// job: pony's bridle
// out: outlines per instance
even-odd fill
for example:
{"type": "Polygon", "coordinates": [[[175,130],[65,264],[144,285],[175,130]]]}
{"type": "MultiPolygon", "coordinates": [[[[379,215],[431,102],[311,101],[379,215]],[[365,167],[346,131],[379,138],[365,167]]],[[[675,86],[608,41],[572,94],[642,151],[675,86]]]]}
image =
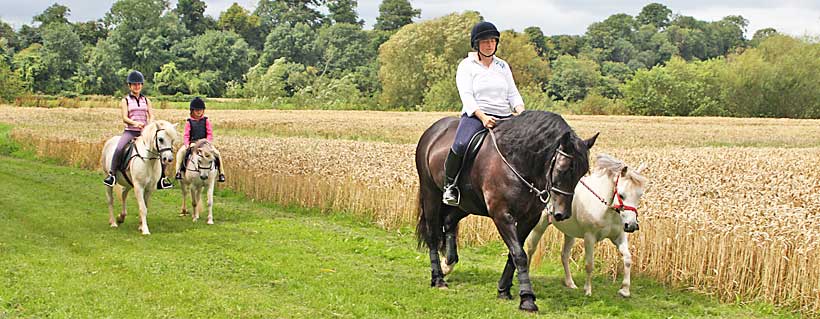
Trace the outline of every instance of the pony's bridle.
{"type": "Polygon", "coordinates": [[[563,190],[555,186],[555,183],[552,178],[555,164],[559,155],[566,157],[570,159],[574,159],[574,157],[560,149],[560,145],[555,147],[556,149],[550,161],[550,168],[548,169],[546,178],[547,178],[548,183],[543,191],[539,189],[532,183],[526,180],[505,158],[498,147],[495,135],[493,131],[489,129],[489,132],[492,138],[494,147],[502,160],[521,181],[530,188],[530,192],[534,192],[541,202],[545,204],[549,202],[549,193],[550,191],[567,196],[572,196],[575,192],[563,190]]]}
{"type": "MultiPolygon", "coordinates": [[[[193,154],[191,155],[196,155],[196,165],[197,169],[196,170],[188,168],[187,170],[191,171],[210,170],[214,168],[215,161],[211,161],[210,165],[203,167],[200,162],[200,160],[202,156],[198,154],[193,154]]],[[[191,161],[193,162],[192,158],[191,161]]]]}
{"type": "Polygon", "coordinates": [[[157,157],[141,156],[138,151],[135,147],[136,156],[144,160],[160,159],[161,153],[168,151],[173,152],[172,147],[160,148],[158,133],[165,129],[158,129],[155,133],[154,148],[158,150],[156,152],[151,150],[150,145],[148,150],[148,154],[156,156],[157,157]]]}
{"type": "Polygon", "coordinates": [[[168,151],[173,152],[173,151],[172,147],[170,147],[160,148],[159,139],[159,132],[165,130],[163,129],[157,129],[156,133],[155,131],[155,136],[154,145],[157,150],[156,152],[152,152],[150,148],[147,153],[157,156],[157,157],[152,159],[158,159],[161,154],[162,153],[168,151]]]}
{"type": "Polygon", "coordinates": [[[638,212],[636,207],[629,206],[624,204],[623,200],[618,191],[618,185],[620,176],[619,174],[616,178],[613,194],[612,204],[607,204],[605,200],[599,195],[589,186],[585,183],[582,178],[580,182],[595,196],[606,206],[611,208],[620,214],[623,210],[629,211],[633,211],[637,218],[638,212]]]}

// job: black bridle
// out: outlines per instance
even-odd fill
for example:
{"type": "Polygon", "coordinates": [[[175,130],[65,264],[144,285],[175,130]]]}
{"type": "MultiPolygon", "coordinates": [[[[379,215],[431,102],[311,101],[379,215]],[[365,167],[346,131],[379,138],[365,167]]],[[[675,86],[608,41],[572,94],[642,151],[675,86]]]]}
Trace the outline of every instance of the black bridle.
{"type": "Polygon", "coordinates": [[[140,155],[138,150],[136,147],[134,148],[137,154],[137,156],[144,160],[160,159],[161,154],[164,152],[169,151],[173,153],[172,147],[168,147],[160,148],[159,139],[159,132],[165,129],[158,128],[155,133],[154,139],[154,143],[153,148],[157,150],[153,152],[149,145],[148,154],[155,156],[155,157],[144,156],[140,155]]]}
{"type": "Polygon", "coordinates": [[[555,186],[556,183],[553,179],[553,175],[555,164],[559,155],[563,156],[570,159],[574,159],[574,156],[562,151],[557,141],[556,144],[555,151],[550,161],[550,166],[547,172],[547,184],[544,190],[541,190],[532,183],[526,180],[505,158],[498,147],[493,130],[489,130],[495,148],[502,160],[521,181],[530,188],[530,192],[534,192],[541,202],[545,204],[548,203],[550,196],[549,192],[552,192],[566,196],[572,196],[575,192],[563,190],[555,186]]]}

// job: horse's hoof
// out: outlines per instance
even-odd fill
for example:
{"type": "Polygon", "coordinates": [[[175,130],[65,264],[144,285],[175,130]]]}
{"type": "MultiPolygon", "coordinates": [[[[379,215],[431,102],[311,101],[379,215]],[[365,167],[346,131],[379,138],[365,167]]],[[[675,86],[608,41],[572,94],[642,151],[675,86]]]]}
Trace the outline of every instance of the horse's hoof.
{"type": "Polygon", "coordinates": [[[215,223],[211,220],[210,220],[208,221],[207,222],[208,225],[212,225],[215,223]]]}
{"type": "Polygon", "coordinates": [[[621,297],[628,298],[631,296],[631,292],[628,290],[623,288],[619,290],[618,293],[621,297]]]}
{"type": "Polygon", "coordinates": [[[116,223],[110,223],[110,227],[113,228],[118,228],[118,224],[116,223]]]}
{"type": "Polygon", "coordinates": [[[497,297],[499,299],[508,300],[512,300],[513,298],[509,291],[499,291],[497,297]]]}
{"type": "Polygon", "coordinates": [[[444,279],[442,278],[436,278],[438,279],[433,279],[431,283],[431,287],[433,287],[441,289],[448,289],[448,285],[444,279]]]}
{"type": "Polygon", "coordinates": [[[447,264],[447,259],[445,258],[444,257],[441,261],[440,265],[442,269],[443,275],[446,276],[450,273],[451,273],[454,267],[451,266],[447,264]]]}
{"type": "Polygon", "coordinates": [[[533,313],[538,312],[538,308],[534,301],[535,300],[527,299],[522,299],[522,300],[519,307],[520,310],[533,313]]]}
{"type": "Polygon", "coordinates": [[[118,218],[117,220],[117,224],[121,224],[124,223],[124,218],[118,218]]]}
{"type": "Polygon", "coordinates": [[[578,288],[575,284],[574,282],[569,282],[571,283],[565,283],[565,286],[570,289],[576,289],[578,288]]]}

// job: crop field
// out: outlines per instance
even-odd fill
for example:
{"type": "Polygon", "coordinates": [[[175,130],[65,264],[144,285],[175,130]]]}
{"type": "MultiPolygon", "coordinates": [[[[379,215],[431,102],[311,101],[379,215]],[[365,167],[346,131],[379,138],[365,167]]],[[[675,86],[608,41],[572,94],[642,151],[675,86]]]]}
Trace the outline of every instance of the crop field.
{"type": "MultiPolygon", "coordinates": [[[[639,209],[640,230],[630,236],[634,270],[663,282],[717,296],[728,302],[764,301],[809,314],[820,313],[820,215],[820,121],[809,120],[595,116],[567,116],[567,120],[583,138],[602,132],[591,154],[604,152],[623,160],[632,167],[647,163],[650,183],[639,209]]],[[[345,111],[208,110],[207,114],[213,121],[217,146],[223,155],[229,182],[224,185],[251,198],[350,213],[365,218],[386,229],[397,229],[415,224],[416,177],[413,159],[415,143],[425,128],[438,119],[455,113],[432,113],[345,111]]],[[[38,154],[83,168],[97,169],[103,140],[122,131],[117,109],[49,109],[0,106],[0,123],[12,126],[11,137],[38,154]]],[[[471,217],[465,220],[460,233],[461,243],[481,245],[497,241],[496,231],[489,219],[471,217]]],[[[620,255],[606,242],[595,252],[604,272],[613,277],[620,267],[620,255]]],[[[188,114],[183,110],[156,110],[157,117],[181,124],[188,114]]],[[[542,240],[543,251],[559,250],[562,239],[553,229],[542,240]]],[[[583,263],[579,243],[573,260],[583,263]]],[[[540,263],[558,264],[557,258],[540,263]]]]}

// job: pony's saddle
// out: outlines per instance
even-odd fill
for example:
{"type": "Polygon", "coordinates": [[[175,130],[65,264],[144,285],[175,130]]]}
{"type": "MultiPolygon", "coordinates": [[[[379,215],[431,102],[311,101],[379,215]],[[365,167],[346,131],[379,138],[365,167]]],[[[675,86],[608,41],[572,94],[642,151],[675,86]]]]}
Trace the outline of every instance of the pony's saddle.
{"type": "Polygon", "coordinates": [[[459,178],[463,173],[468,174],[479,151],[489,131],[485,128],[475,133],[470,140],[466,151],[462,160],[462,163],[458,174],[456,175],[455,182],[458,183],[459,178]]]}
{"type": "Polygon", "coordinates": [[[131,158],[139,156],[135,146],[135,139],[131,139],[124,147],[119,159],[118,166],[123,175],[127,176],[125,171],[128,169],[129,163],[131,158]]]}

